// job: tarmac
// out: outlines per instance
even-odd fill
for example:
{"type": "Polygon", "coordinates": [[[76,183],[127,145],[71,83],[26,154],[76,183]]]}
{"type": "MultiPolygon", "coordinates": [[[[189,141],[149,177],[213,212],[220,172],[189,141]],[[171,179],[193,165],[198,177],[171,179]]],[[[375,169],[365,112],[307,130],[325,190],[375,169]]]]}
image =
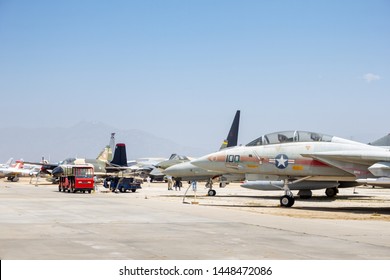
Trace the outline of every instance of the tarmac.
{"type": "Polygon", "coordinates": [[[191,188],[183,198],[187,186],[179,190],[168,191],[166,183],[144,183],[138,192],[116,193],[106,192],[101,185],[96,193],[68,193],[58,192],[58,186],[41,182],[37,185],[29,184],[29,178],[23,178],[17,183],[0,180],[0,259],[7,260],[239,260],[390,260],[390,189],[366,187],[341,189],[337,198],[327,198],[322,190],[314,191],[311,199],[297,199],[293,208],[283,208],[278,205],[281,192],[265,192],[243,189],[237,184],[230,184],[224,188],[216,188],[217,196],[209,197],[203,183],[199,183],[196,195],[191,188]]]}

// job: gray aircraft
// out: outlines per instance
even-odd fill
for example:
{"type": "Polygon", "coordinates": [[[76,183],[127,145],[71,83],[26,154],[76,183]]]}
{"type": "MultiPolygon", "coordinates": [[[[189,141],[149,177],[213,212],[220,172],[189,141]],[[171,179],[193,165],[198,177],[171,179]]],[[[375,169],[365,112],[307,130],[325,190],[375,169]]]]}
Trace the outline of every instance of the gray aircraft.
{"type": "MultiPolygon", "coordinates": [[[[222,182],[220,186],[224,186],[225,182],[237,179],[237,175],[233,175],[225,174],[223,178],[221,172],[204,169],[193,165],[191,161],[187,161],[169,167],[162,171],[165,175],[171,176],[175,179],[189,181],[207,181],[206,186],[210,188],[208,192],[208,196],[215,196],[216,192],[212,187],[213,179],[218,178],[216,177],[222,177],[222,182]]],[[[237,110],[231,127],[227,137],[223,142],[220,148],[220,150],[230,147],[237,146],[239,126],[240,115],[240,111],[237,110]]],[[[242,178],[242,176],[238,176],[238,178],[242,178]]]]}
{"type": "Polygon", "coordinates": [[[254,140],[245,146],[228,149],[207,155],[193,161],[193,164],[204,169],[228,173],[245,174],[246,180],[242,187],[260,190],[283,190],[284,194],[279,201],[283,207],[291,207],[295,201],[291,190],[299,190],[301,195],[310,197],[312,189],[321,189],[326,188],[326,195],[331,196],[337,194],[339,187],[350,187],[362,184],[367,184],[385,187],[390,187],[390,152],[388,148],[375,146],[320,133],[301,131],[286,131],[264,135],[254,140]]]}

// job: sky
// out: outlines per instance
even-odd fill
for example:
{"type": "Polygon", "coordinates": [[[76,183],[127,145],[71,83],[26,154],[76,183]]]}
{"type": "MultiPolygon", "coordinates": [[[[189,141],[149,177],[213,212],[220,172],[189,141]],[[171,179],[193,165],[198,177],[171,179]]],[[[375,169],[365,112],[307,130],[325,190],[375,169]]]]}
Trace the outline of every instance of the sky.
{"type": "Polygon", "coordinates": [[[236,110],[241,110],[241,118],[239,142],[245,144],[263,134],[284,130],[304,130],[315,131],[364,142],[372,141],[390,132],[389,116],[390,90],[390,1],[379,0],[361,1],[337,1],[191,0],[88,1],[0,0],[0,104],[2,136],[8,127],[69,127],[82,121],[101,122],[123,129],[140,129],[185,145],[218,147],[228,131],[236,110]]]}

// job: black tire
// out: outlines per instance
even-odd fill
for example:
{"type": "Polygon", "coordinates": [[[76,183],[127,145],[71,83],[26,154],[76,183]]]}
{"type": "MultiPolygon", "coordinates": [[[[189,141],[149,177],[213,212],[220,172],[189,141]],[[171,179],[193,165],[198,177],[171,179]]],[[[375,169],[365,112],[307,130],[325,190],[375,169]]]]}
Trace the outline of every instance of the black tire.
{"type": "Polygon", "coordinates": [[[216,195],[216,191],[212,189],[211,188],[208,192],[208,196],[215,196],[216,195]]]}
{"type": "Polygon", "coordinates": [[[136,189],[133,189],[130,191],[135,192],[136,192],[136,189]]]}
{"type": "Polygon", "coordinates": [[[333,188],[327,188],[325,192],[325,193],[327,196],[328,197],[333,197],[337,195],[338,191],[339,190],[335,187],[333,188]]]}
{"type": "Polygon", "coordinates": [[[280,203],[282,207],[290,207],[294,205],[295,201],[294,197],[286,195],[285,195],[280,198],[280,203]]]}

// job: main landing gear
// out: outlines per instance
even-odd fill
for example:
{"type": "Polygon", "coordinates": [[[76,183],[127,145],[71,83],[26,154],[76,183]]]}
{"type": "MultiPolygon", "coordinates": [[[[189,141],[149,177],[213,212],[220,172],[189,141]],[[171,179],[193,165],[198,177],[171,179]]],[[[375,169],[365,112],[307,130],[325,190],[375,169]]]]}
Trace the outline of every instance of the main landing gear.
{"type": "Polygon", "coordinates": [[[334,188],[327,188],[325,192],[325,193],[327,196],[328,197],[332,197],[336,196],[339,191],[337,187],[332,187],[334,188]]]}
{"type": "Polygon", "coordinates": [[[280,203],[282,207],[290,207],[294,205],[295,201],[293,194],[289,188],[288,185],[289,184],[287,178],[284,182],[284,184],[283,189],[285,193],[280,199],[280,203]]]}

